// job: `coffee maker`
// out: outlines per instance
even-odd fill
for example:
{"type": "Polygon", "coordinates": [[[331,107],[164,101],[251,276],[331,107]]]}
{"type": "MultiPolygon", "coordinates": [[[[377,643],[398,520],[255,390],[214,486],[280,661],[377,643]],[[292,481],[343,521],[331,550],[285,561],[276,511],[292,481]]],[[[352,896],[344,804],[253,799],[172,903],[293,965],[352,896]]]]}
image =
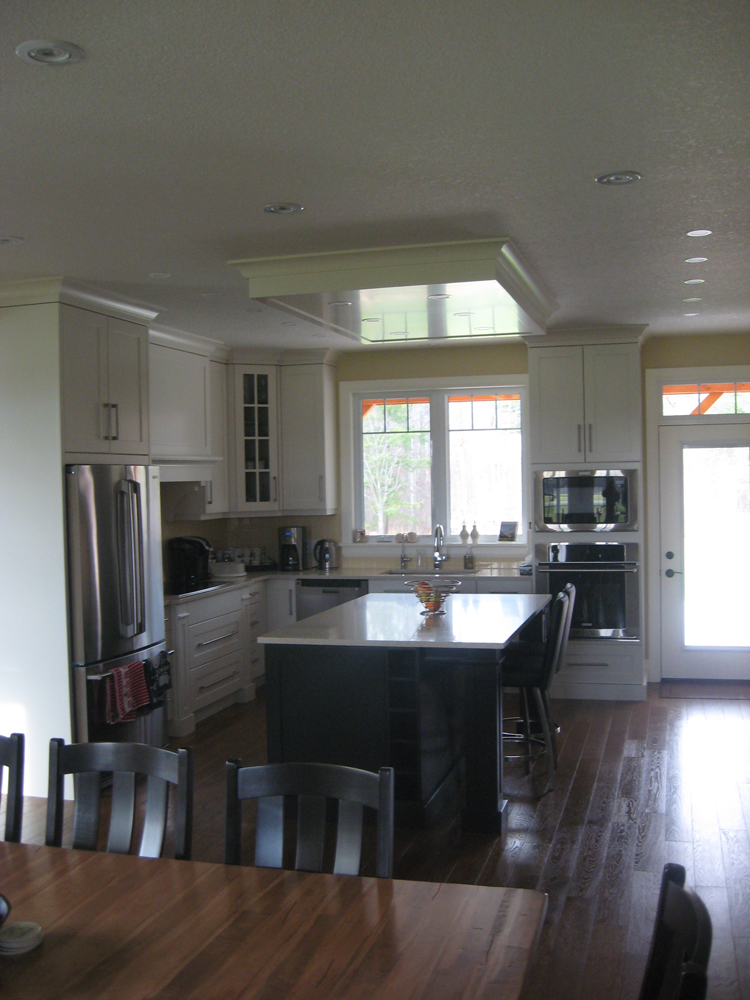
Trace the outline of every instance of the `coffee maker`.
{"type": "Polygon", "coordinates": [[[288,571],[299,571],[307,568],[307,529],[301,526],[279,527],[279,546],[280,552],[279,565],[281,570],[288,571]]]}

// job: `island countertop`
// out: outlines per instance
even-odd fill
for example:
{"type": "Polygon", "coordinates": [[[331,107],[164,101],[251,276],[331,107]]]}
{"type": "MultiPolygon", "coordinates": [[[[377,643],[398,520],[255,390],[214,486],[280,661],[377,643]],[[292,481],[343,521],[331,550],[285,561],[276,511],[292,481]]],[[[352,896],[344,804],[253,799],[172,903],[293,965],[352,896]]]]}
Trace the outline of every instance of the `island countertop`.
{"type": "Polygon", "coordinates": [[[550,601],[549,595],[516,594],[451,594],[444,605],[445,615],[421,616],[422,607],[413,594],[386,594],[367,595],[260,637],[258,642],[265,644],[327,646],[366,646],[495,649],[503,649],[522,626],[550,601]]]}

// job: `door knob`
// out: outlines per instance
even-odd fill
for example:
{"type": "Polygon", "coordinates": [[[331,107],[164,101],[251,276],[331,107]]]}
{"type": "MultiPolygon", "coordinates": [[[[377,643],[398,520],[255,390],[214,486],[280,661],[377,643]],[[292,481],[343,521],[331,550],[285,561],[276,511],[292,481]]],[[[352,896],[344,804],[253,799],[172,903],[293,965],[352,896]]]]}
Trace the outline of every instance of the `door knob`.
{"type": "Polygon", "coordinates": [[[676,575],[683,575],[682,571],[677,571],[670,568],[665,571],[665,576],[671,579],[676,575]]]}

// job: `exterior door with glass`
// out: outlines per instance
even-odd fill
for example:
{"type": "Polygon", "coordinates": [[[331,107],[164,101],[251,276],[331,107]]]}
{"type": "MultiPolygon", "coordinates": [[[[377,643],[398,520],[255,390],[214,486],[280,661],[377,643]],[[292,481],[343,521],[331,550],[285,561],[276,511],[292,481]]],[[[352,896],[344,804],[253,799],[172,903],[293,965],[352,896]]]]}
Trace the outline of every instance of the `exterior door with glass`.
{"type": "Polygon", "coordinates": [[[659,427],[661,574],[662,678],[730,680],[750,679],[750,423],[723,424],[714,423],[703,426],[685,424],[659,427]]]}

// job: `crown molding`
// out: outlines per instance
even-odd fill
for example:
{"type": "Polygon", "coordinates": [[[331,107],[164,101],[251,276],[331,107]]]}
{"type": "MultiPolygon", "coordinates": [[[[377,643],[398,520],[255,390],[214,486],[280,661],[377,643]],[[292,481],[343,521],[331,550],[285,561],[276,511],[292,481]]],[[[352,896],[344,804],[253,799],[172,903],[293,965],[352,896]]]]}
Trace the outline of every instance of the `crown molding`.
{"type": "Polygon", "coordinates": [[[612,325],[590,326],[552,330],[541,340],[535,337],[527,338],[523,336],[529,348],[557,346],[572,346],[599,343],[641,343],[645,337],[648,326],[644,325],[612,325]]]}
{"type": "Polygon", "coordinates": [[[149,332],[149,343],[173,349],[208,357],[214,360],[225,361],[229,360],[230,350],[223,343],[195,334],[191,334],[174,329],[155,327],[150,327],[149,332]]]}
{"type": "Polygon", "coordinates": [[[63,281],[63,277],[50,277],[40,279],[22,280],[0,284],[0,307],[18,306],[51,303],[59,303],[63,281]]]}

